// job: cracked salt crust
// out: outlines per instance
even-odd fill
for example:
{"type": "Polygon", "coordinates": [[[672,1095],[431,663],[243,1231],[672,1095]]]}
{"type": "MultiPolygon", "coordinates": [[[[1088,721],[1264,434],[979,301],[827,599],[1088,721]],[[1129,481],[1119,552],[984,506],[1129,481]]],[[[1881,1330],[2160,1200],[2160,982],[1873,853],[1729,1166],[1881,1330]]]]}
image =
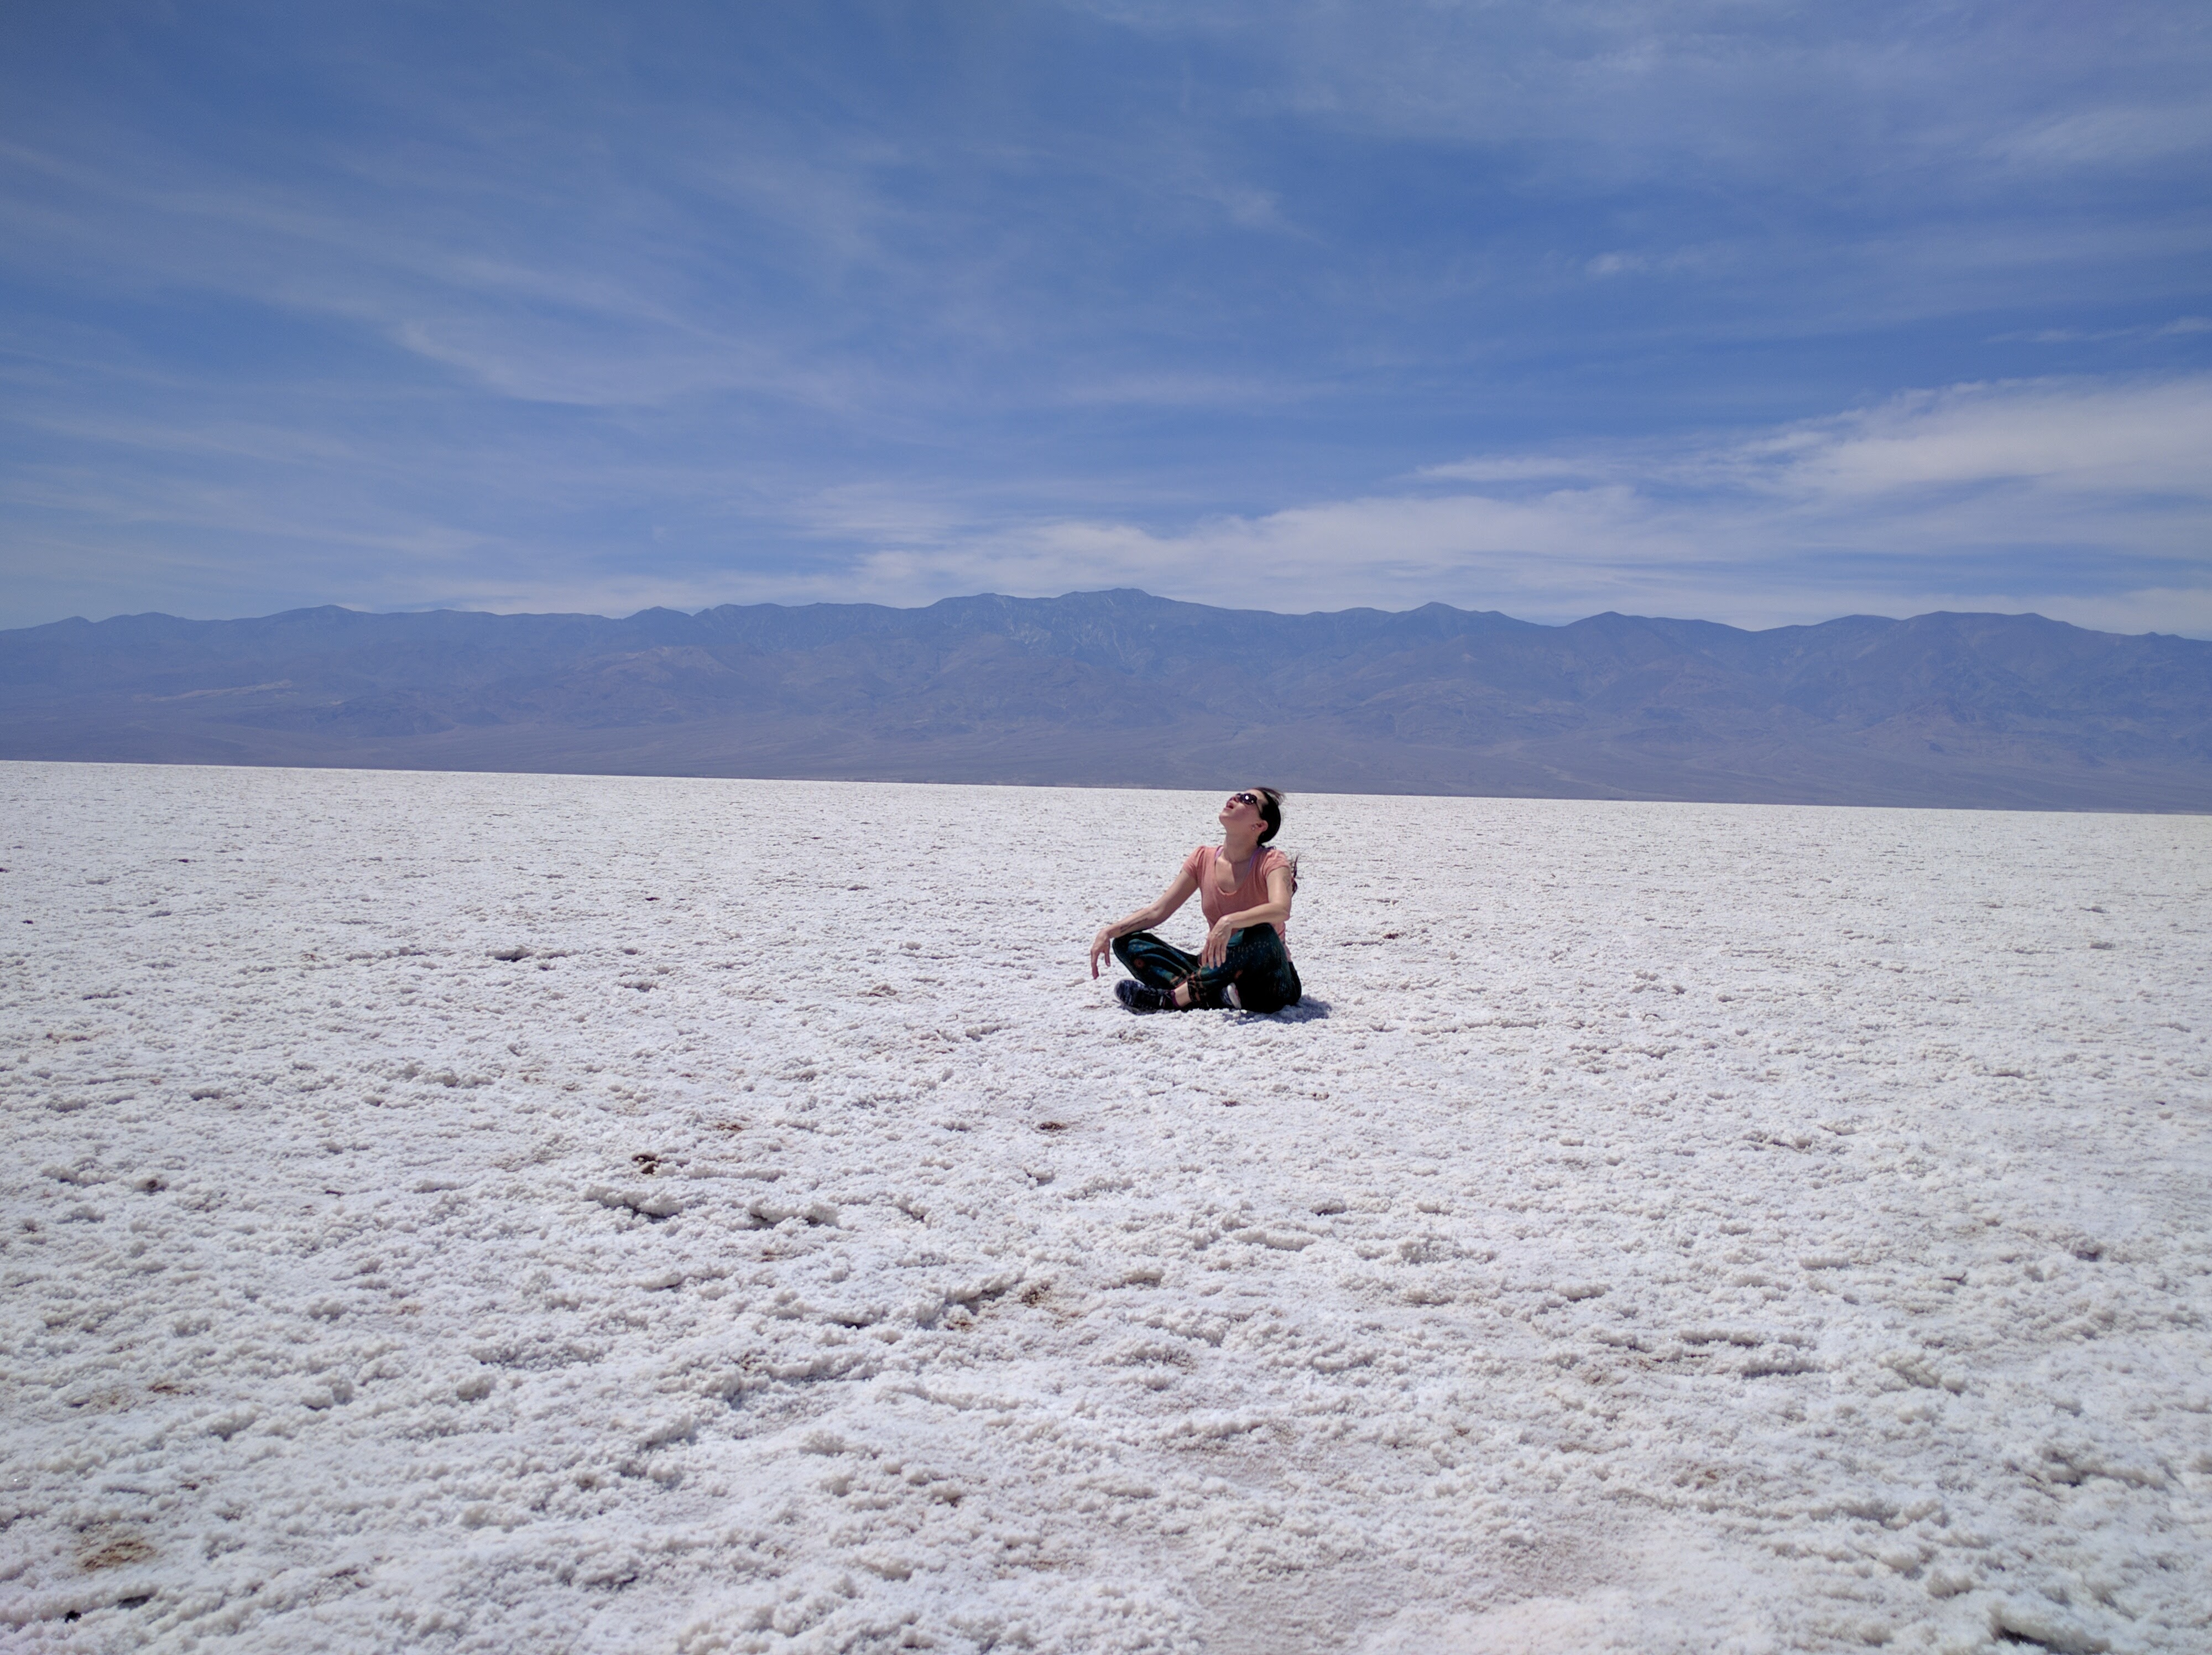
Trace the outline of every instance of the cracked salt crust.
{"type": "Polygon", "coordinates": [[[1331,797],[1294,799],[1285,840],[1310,854],[1294,929],[1309,1002],[1281,1018],[1127,1017],[1081,964],[1094,925],[1150,895],[1209,826],[1213,800],[1180,794],[7,764],[0,768],[7,942],[0,1612],[10,1650],[1723,1651],[2212,1648],[2212,1395],[2207,1139],[2212,830],[2203,819],[1331,797]]]}

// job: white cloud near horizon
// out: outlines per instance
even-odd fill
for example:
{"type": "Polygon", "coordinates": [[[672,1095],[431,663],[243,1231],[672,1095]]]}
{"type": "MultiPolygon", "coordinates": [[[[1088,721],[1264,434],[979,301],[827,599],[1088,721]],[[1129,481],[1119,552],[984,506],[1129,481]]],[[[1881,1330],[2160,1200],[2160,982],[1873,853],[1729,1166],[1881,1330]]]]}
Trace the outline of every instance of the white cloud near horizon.
{"type": "MultiPolygon", "coordinates": [[[[2151,383],[2016,382],[1911,392],[1865,409],[1743,436],[1577,453],[1482,455],[1424,469],[1400,490],[1247,515],[1216,515],[1171,530],[1096,518],[1050,520],[963,534],[936,510],[896,544],[860,558],[860,584],[913,600],[981,589],[1032,595],[1124,584],[1193,600],[1273,610],[1413,606],[1433,599],[1559,621],[1610,608],[1763,625],[1823,619],[1844,612],[1917,612],[1936,607],[2029,610],[2106,629],[2212,632],[2212,375],[2151,383]]],[[[872,501],[867,532],[897,534],[896,509],[872,501]]],[[[825,530],[857,528],[832,511],[825,530]]]]}
{"type": "MultiPolygon", "coordinates": [[[[103,439],[174,447],[185,468],[143,475],[128,498],[82,471],[20,473],[5,493],[15,504],[79,521],[52,546],[57,556],[97,557],[100,535],[82,526],[106,496],[116,529],[147,522],[239,548],[328,541],[374,555],[370,578],[304,584],[281,602],[336,601],[368,608],[626,612],[654,604],[690,609],[728,601],[924,603],[990,590],[1023,597],[1128,586],[1186,600],[1289,611],[1447,603],[1557,623],[1609,609],[1761,626],[1940,609],[2029,611],[2105,630],[2212,633],[2212,374],[2149,380],[2036,380],[1913,390],[1861,409],[1759,430],[1462,458],[1384,480],[1369,490],[1252,513],[1177,513],[1171,498],[1145,502],[1143,517],[1053,505],[1048,491],[862,484],[761,495],[743,508],[824,549],[781,570],[543,560],[524,537],[425,520],[391,504],[398,473],[373,474],[324,435],[212,424],[188,435],[155,423],[103,439]],[[228,452],[279,456],[309,478],[310,502],[218,483],[191,466],[228,452]],[[347,523],[316,519],[322,470],[352,470],[363,485],[347,523]]],[[[626,488],[726,514],[735,480],[672,463],[626,488]]]]}

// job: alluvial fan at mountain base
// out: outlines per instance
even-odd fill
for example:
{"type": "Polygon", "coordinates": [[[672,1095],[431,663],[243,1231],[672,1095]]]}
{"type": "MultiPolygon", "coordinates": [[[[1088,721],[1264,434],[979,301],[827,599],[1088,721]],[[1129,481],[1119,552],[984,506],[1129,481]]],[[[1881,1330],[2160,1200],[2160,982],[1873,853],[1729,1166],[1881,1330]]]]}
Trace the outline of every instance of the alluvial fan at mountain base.
{"type": "MultiPolygon", "coordinates": [[[[1212,826],[1218,794],[14,763],[0,767],[6,920],[0,1399],[0,1640],[20,1651],[1372,1652],[2179,1651],[2212,1649],[2212,825],[2203,818],[1335,795],[1293,796],[1281,843],[1304,858],[1291,935],[1305,999],[1279,1014],[1128,1015],[1083,958],[1097,925],[1150,897],[1212,826]]],[[[1195,904],[1165,929],[1194,946],[1195,904]]]]}

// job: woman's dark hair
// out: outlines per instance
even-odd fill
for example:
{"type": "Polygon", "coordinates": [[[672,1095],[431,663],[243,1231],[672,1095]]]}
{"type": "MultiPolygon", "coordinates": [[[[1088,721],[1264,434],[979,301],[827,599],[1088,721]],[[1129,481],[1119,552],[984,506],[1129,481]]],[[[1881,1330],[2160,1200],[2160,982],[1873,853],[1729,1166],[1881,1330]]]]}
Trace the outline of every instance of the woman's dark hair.
{"type": "MultiPolygon", "coordinates": [[[[1260,800],[1258,808],[1265,825],[1256,842],[1265,847],[1275,837],[1281,825],[1283,802],[1286,795],[1279,788],[1262,787],[1254,789],[1260,800]]],[[[1295,892],[1298,885],[1300,857],[1291,854],[1288,859],[1295,892]]]]}
{"type": "Polygon", "coordinates": [[[1253,790],[1259,795],[1259,812],[1266,825],[1264,830],[1258,837],[1257,843],[1267,845],[1279,831],[1282,817],[1282,804],[1285,795],[1279,789],[1261,786],[1253,790]]]}

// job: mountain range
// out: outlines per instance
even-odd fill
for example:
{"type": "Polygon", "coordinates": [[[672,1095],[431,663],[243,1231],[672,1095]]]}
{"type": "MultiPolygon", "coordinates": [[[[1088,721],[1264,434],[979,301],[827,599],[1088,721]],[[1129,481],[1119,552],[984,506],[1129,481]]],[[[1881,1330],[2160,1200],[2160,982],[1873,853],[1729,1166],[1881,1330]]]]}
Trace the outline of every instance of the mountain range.
{"type": "Polygon", "coordinates": [[[0,758],[1213,788],[1264,781],[1295,790],[2112,810],[2212,811],[2212,642],[2094,632],[2033,616],[1941,613],[1747,631],[1711,623],[1605,614],[1557,627],[1445,606],[1297,615],[1212,608],[1121,590],[1025,600],[986,594],[908,610],[868,605],[743,605],[628,616],[364,613],[329,606],[230,622],[143,615],[0,631],[0,758]]]}

